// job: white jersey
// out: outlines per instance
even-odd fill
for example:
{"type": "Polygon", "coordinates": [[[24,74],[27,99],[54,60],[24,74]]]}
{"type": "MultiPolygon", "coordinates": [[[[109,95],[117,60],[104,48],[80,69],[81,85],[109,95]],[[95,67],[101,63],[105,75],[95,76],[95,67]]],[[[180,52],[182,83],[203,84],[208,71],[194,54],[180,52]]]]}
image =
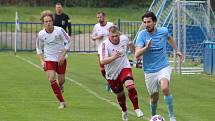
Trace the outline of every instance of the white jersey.
{"type": "Polygon", "coordinates": [[[103,38],[102,39],[98,39],[96,40],[96,44],[98,48],[99,51],[99,47],[100,43],[108,38],[109,30],[110,27],[115,25],[111,22],[106,22],[108,23],[104,26],[101,26],[100,23],[98,23],[94,26],[92,34],[92,38],[93,38],[97,36],[103,36],[103,38]]]}
{"type": "Polygon", "coordinates": [[[69,49],[71,45],[71,41],[70,38],[63,28],[55,26],[54,25],[54,29],[52,33],[47,33],[45,29],[41,30],[38,34],[38,36],[36,42],[36,48],[37,54],[44,54],[44,57],[45,61],[51,61],[58,62],[60,54],[65,50],[63,49],[69,49]]]}
{"type": "Polygon", "coordinates": [[[111,43],[109,39],[107,39],[101,43],[99,53],[100,51],[100,60],[104,59],[108,57],[112,56],[115,51],[118,51],[122,53],[120,57],[108,64],[104,65],[106,73],[106,79],[115,80],[116,80],[118,76],[123,68],[131,68],[129,61],[126,54],[127,47],[130,41],[129,40],[127,36],[123,35],[120,36],[120,41],[118,45],[115,45],[111,43]]]}

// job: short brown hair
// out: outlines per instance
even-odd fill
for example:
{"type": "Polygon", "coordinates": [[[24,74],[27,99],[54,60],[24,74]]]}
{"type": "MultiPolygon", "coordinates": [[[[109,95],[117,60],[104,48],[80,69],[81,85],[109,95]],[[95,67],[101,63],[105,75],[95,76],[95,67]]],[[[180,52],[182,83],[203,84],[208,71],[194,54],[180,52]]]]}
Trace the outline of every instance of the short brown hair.
{"type": "Polygon", "coordinates": [[[49,16],[51,17],[54,22],[54,17],[51,11],[50,10],[46,10],[41,12],[41,16],[40,21],[43,22],[44,22],[44,17],[49,16]]]}
{"type": "Polygon", "coordinates": [[[103,14],[101,15],[105,17],[107,15],[105,13],[100,11],[101,12],[97,12],[96,15],[99,14],[103,14]]]}

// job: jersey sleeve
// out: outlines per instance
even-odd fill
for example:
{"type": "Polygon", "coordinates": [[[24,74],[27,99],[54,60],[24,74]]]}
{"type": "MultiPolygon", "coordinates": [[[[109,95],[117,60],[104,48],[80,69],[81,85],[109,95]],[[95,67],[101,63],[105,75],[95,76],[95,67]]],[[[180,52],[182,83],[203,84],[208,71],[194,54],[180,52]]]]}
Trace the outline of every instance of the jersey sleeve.
{"type": "Polygon", "coordinates": [[[65,49],[69,50],[71,46],[71,39],[62,27],[61,30],[61,31],[63,35],[63,40],[65,45],[65,49]]]}
{"type": "Polygon", "coordinates": [[[132,43],[132,41],[130,41],[130,40],[127,36],[123,36],[125,37],[126,44],[128,45],[132,43]]]}
{"type": "Polygon", "coordinates": [[[166,29],[167,37],[171,37],[171,35],[168,30],[169,29],[165,27],[166,29]]]}
{"type": "Polygon", "coordinates": [[[37,54],[42,54],[44,49],[44,42],[40,36],[40,34],[38,34],[36,41],[36,50],[37,54]]]}
{"type": "Polygon", "coordinates": [[[146,40],[144,38],[144,34],[141,30],[138,34],[135,45],[137,47],[144,47],[145,46],[145,42],[146,40]]]}
{"type": "Polygon", "coordinates": [[[108,57],[108,50],[106,45],[103,41],[100,45],[100,51],[99,49],[100,56],[100,60],[102,60],[108,57]]]}
{"type": "Polygon", "coordinates": [[[92,38],[94,39],[97,35],[96,29],[96,25],[95,25],[92,32],[92,38]]]}

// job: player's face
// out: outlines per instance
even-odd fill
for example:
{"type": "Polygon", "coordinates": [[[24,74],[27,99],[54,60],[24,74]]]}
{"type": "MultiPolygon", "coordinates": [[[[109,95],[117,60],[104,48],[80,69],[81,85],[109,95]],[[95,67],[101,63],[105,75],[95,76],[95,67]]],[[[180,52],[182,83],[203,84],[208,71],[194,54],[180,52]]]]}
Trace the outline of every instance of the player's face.
{"type": "Polygon", "coordinates": [[[118,33],[110,33],[109,36],[109,40],[110,40],[112,44],[116,45],[119,44],[120,40],[120,34],[118,33]]]}
{"type": "Polygon", "coordinates": [[[62,13],[63,10],[62,5],[56,5],[55,7],[56,13],[62,13]]]}
{"type": "Polygon", "coordinates": [[[101,14],[97,14],[97,19],[99,23],[103,23],[105,21],[105,17],[101,14]]]}
{"type": "Polygon", "coordinates": [[[53,21],[51,17],[50,16],[46,16],[42,19],[44,20],[43,24],[44,24],[45,29],[49,29],[53,28],[53,21]]]}
{"type": "Polygon", "coordinates": [[[144,25],[144,26],[147,30],[147,31],[151,33],[152,32],[154,32],[155,28],[155,21],[154,23],[151,17],[145,17],[143,21],[144,25]]]}

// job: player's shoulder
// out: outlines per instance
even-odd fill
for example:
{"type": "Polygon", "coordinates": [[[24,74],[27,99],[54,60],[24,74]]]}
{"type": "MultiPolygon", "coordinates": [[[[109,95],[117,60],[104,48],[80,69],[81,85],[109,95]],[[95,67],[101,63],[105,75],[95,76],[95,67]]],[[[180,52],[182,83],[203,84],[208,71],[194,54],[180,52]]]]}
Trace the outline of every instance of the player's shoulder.
{"type": "Polygon", "coordinates": [[[114,23],[110,22],[107,22],[107,25],[112,26],[114,26],[114,23]]]}
{"type": "Polygon", "coordinates": [[[63,28],[58,26],[54,26],[54,30],[60,31],[59,30],[63,29],[63,28]]]}
{"type": "Polygon", "coordinates": [[[96,28],[100,27],[100,23],[96,23],[94,26],[94,28],[96,28]]]}
{"type": "Polygon", "coordinates": [[[129,39],[126,35],[122,34],[121,36],[120,34],[120,39],[123,40],[129,40],[129,39]]]}
{"type": "Polygon", "coordinates": [[[62,27],[56,26],[54,26],[54,31],[58,33],[61,33],[65,31],[62,27]]]}
{"type": "Polygon", "coordinates": [[[45,33],[46,35],[46,33],[45,29],[42,29],[42,30],[38,32],[38,36],[40,37],[44,35],[45,33]]]}
{"type": "Polygon", "coordinates": [[[68,14],[64,13],[61,13],[64,15],[62,16],[69,17],[68,14]]]}
{"type": "Polygon", "coordinates": [[[100,43],[104,43],[102,44],[105,45],[107,47],[109,47],[111,44],[110,40],[108,39],[110,38],[106,38],[105,40],[100,43]]]}
{"type": "Polygon", "coordinates": [[[108,43],[109,42],[109,38],[107,38],[103,41],[101,42],[103,43],[108,43]]]}
{"type": "Polygon", "coordinates": [[[139,30],[138,35],[145,35],[149,32],[145,29],[144,29],[140,31],[139,30]]]}
{"type": "Polygon", "coordinates": [[[159,27],[156,29],[160,32],[168,32],[168,28],[166,27],[159,27]]]}
{"type": "Polygon", "coordinates": [[[128,36],[122,34],[121,36],[120,34],[120,43],[122,43],[126,44],[130,43],[130,40],[128,36]]]}

